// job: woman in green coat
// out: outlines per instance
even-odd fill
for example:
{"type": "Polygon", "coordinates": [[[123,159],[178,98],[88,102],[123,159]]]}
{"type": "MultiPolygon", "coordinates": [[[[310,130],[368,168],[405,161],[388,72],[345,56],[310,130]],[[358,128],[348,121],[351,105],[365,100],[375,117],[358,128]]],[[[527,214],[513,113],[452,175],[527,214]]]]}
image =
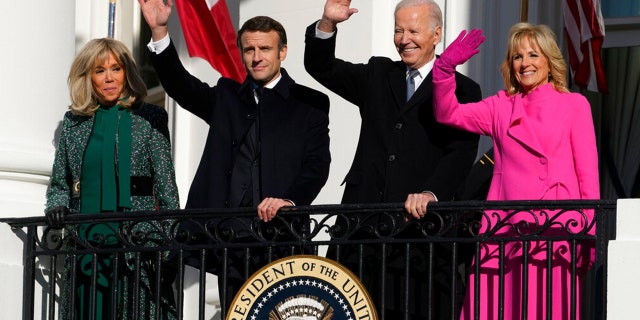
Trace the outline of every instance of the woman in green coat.
{"type": "MultiPolygon", "coordinates": [[[[68,213],[91,214],[145,210],[168,210],[180,208],[171,153],[167,113],[163,108],[142,102],[147,92],[131,53],[122,42],[105,38],[93,40],[86,44],[73,61],[68,79],[72,104],[63,119],[60,138],[55,157],[47,198],[46,215],[51,227],[60,227],[68,213]]],[[[136,260],[134,254],[127,253],[114,260],[116,253],[104,253],[93,259],[91,254],[80,254],[74,259],[68,257],[62,283],[60,305],[61,319],[89,319],[95,310],[95,319],[150,319],[159,311],[161,319],[173,318],[176,314],[171,287],[155,290],[155,254],[136,260]],[[113,279],[115,261],[123,261],[118,268],[118,279],[113,279]],[[98,271],[95,286],[91,282],[94,262],[98,271]],[[154,292],[162,292],[160,307],[156,305],[154,292]],[[140,282],[134,285],[135,274],[140,271],[140,282]],[[69,270],[74,262],[76,267],[73,275],[69,270]],[[96,294],[95,306],[92,301],[93,290],[96,294]],[[71,283],[75,283],[75,288],[69,288],[71,283]]],[[[109,249],[123,247],[117,236],[126,227],[116,223],[82,224],[68,230],[70,234],[77,234],[77,240],[70,244],[71,249],[81,248],[80,244],[109,249]]],[[[135,231],[151,233],[169,231],[172,221],[155,220],[135,225],[135,231]]],[[[157,244],[152,237],[146,239],[145,245],[157,244]]]]}

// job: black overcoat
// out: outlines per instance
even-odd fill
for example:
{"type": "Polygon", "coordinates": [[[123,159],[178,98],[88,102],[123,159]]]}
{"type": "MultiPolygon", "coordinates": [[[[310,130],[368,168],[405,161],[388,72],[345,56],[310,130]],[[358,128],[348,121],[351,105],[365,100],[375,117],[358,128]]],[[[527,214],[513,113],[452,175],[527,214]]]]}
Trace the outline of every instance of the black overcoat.
{"type": "MultiPolygon", "coordinates": [[[[439,124],[434,117],[431,73],[423,81],[410,100],[406,103],[406,65],[402,62],[383,57],[372,57],[367,64],[352,63],[334,58],[336,36],[326,39],[315,38],[315,22],[306,30],[305,66],[310,75],[327,88],[358,107],[362,119],[358,144],[352,165],[344,181],[346,185],[342,203],[404,202],[408,194],[428,190],[434,192],[440,200],[453,200],[473,163],[477,152],[478,136],[439,124]]],[[[457,89],[456,95],[461,103],[481,100],[481,93],[478,83],[456,72],[457,89]]]]}
{"type": "MultiPolygon", "coordinates": [[[[408,194],[431,190],[441,201],[454,200],[474,162],[479,136],[440,124],[435,119],[433,111],[432,77],[430,72],[408,102],[406,98],[406,65],[401,61],[394,61],[385,57],[373,57],[365,64],[348,62],[335,57],[336,34],[326,40],[315,37],[316,22],[307,28],[304,62],[306,70],[322,85],[358,107],[362,119],[358,144],[352,165],[344,181],[343,203],[385,203],[404,202],[408,194]]],[[[452,272],[453,251],[451,245],[435,243],[433,248],[427,243],[417,243],[407,247],[402,244],[366,244],[359,246],[330,247],[327,256],[336,259],[358,274],[371,295],[380,315],[384,314],[386,319],[400,319],[407,313],[410,319],[452,319],[451,309],[458,313],[464,288],[450,286],[454,277],[462,284],[462,275],[452,272]],[[410,263],[408,267],[409,279],[406,278],[406,260],[410,263]],[[453,295],[457,300],[451,301],[453,295]]],[[[405,222],[404,214],[384,215],[361,214],[337,219],[336,224],[352,239],[379,237],[373,230],[393,230],[405,222]],[[361,227],[357,233],[349,229],[357,224],[361,227]],[[397,220],[392,222],[387,217],[397,220]]],[[[456,95],[461,103],[481,100],[479,84],[456,72],[456,95]]],[[[396,238],[422,238],[419,228],[408,228],[396,234],[396,238]]],[[[457,263],[466,262],[468,257],[458,256],[457,263]]]]}
{"type": "MultiPolygon", "coordinates": [[[[261,165],[262,197],[273,197],[293,200],[296,205],[309,205],[316,197],[327,180],[330,162],[328,118],[329,99],[325,94],[295,83],[285,70],[281,69],[282,77],[276,86],[263,98],[260,116],[261,140],[261,165]]],[[[257,111],[249,76],[242,84],[227,78],[220,78],[216,86],[210,86],[190,74],[182,65],[173,44],[159,54],[149,53],[150,58],[165,90],[181,106],[206,122],[210,126],[202,157],[189,192],[186,208],[223,208],[229,206],[229,193],[231,172],[242,138],[255,120],[257,111]]]]}

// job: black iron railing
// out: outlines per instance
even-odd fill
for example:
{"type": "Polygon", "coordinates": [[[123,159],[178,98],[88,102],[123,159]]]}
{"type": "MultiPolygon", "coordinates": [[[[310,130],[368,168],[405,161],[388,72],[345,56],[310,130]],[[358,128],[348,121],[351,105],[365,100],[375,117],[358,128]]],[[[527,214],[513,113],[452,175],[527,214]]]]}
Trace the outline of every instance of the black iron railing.
{"type": "MultiPolygon", "coordinates": [[[[476,278],[469,280],[469,274],[483,273],[480,264],[471,262],[494,257],[500,266],[496,272],[498,290],[496,319],[511,319],[511,302],[527,313],[530,288],[539,284],[523,280],[516,300],[504,295],[506,261],[511,259],[526,267],[518,267],[523,279],[527,279],[534,258],[521,252],[534,252],[537,245],[549,271],[557,261],[554,246],[559,243],[568,244],[560,250],[572,275],[578,275],[584,267],[590,270],[584,278],[572,276],[566,290],[571,299],[569,319],[606,319],[606,276],[607,242],[614,237],[615,201],[576,201],[442,202],[430,204],[427,218],[418,220],[406,217],[402,204],[350,205],[325,205],[284,208],[271,223],[258,221],[254,209],[217,209],[114,213],[94,215],[68,215],[63,230],[46,227],[44,217],[0,219],[19,233],[25,232],[23,306],[23,319],[52,319],[77,313],[79,308],[85,308],[85,314],[97,314],[95,303],[98,294],[109,294],[116,303],[111,305],[110,317],[118,319],[124,315],[131,319],[150,319],[183,318],[185,264],[199,268],[199,319],[204,319],[206,272],[219,275],[221,310],[224,319],[231,296],[227,291],[229,266],[241,264],[237,271],[246,279],[254,271],[255,265],[293,254],[322,254],[328,247],[328,256],[348,265],[355,274],[376,287],[370,293],[377,305],[379,319],[396,319],[392,310],[400,310],[401,318],[410,319],[423,312],[428,319],[458,319],[467,287],[472,283],[475,298],[482,296],[482,282],[476,278]],[[100,283],[100,261],[107,259],[112,266],[109,291],[89,294],[83,306],[76,302],[80,297],[76,287],[82,285],[77,274],[83,272],[89,276],[83,284],[90,288],[100,283]],[[443,280],[453,290],[444,296],[444,302],[433,302],[443,280]],[[175,303],[169,313],[163,305],[167,288],[173,288],[175,303]],[[583,247],[593,246],[595,254],[585,265],[583,247]],[[435,253],[445,246],[447,255],[442,262],[435,253]],[[588,290],[577,290],[582,281],[588,282],[588,290]],[[495,257],[487,256],[487,248],[496,248],[495,257]],[[154,292],[138,294],[143,287],[154,292]],[[423,282],[413,282],[418,272],[423,282]],[[366,257],[377,255],[374,261],[366,257]]],[[[562,284],[548,272],[545,276],[546,305],[552,306],[553,287],[562,284]]],[[[470,318],[478,317],[484,307],[477,298],[474,303],[464,303],[470,318]]],[[[554,310],[547,306],[540,318],[552,319],[554,310]]]]}

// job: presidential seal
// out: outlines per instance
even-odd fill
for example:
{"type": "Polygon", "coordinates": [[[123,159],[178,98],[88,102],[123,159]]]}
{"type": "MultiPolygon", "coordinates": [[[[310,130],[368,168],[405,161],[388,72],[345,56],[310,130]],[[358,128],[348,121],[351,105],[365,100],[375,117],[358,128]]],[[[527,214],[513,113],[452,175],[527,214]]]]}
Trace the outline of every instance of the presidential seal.
{"type": "Polygon", "coordinates": [[[249,278],[235,297],[229,309],[226,320],[260,320],[264,319],[275,320],[378,320],[375,308],[367,291],[360,281],[352,272],[342,265],[332,260],[312,255],[297,255],[277,260],[260,269],[249,278]]]}

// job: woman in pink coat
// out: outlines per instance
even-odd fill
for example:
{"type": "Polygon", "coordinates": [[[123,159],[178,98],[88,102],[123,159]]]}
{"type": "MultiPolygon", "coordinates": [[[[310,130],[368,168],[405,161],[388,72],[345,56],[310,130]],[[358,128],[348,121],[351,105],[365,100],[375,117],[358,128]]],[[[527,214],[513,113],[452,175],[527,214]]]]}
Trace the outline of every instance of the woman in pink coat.
{"type": "MultiPolygon", "coordinates": [[[[598,199],[600,195],[596,140],[590,106],[582,95],[569,92],[566,86],[566,65],[555,40],[555,35],[547,26],[518,23],[511,28],[505,59],[501,67],[506,89],[477,103],[459,104],[456,98],[455,67],[479,52],[477,48],[484,40],[481,30],[463,31],[435,62],[433,69],[434,101],[435,116],[439,122],[493,138],[495,165],[487,200],[531,200],[598,199]]],[[[527,271],[526,319],[546,319],[549,306],[552,319],[569,319],[573,312],[579,318],[582,279],[593,260],[594,249],[591,243],[580,242],[577,247],[576,309],[572,310],[571,243],[567,241],[553,241],[551,257],[547,258],[547,241],[531,241],[528,248],[527,264],[523,266],[523,242],[504,243],[504,295],[502,303],[498,292],[500,281],[498,264],[500,255],[498,242],[483,243],[471,271],[480,263],[480,273],[471,275],[468,284],[461,319],[473,319],[479,309],[479,319],[499,319],[500,308],[504,309],[503,319],[521,319],[525,309],[522,303],[523,271],[527,271]],[[547,307],[547,260],[552,260],[551,304],[547,307]],[[474,301],[476,280],[479,281],[479,306],[474,301]]],[[[594,234],[593,212],[589,210],[565,212],[541,210],[533,212],[487,212],[481,222],[481,232],[494,235],[493,239],[521,234],[536,234],[536,227],[544,226],[543,235],[575,233],[594,234]],[[516,230],[514,222],[529,222],[529,230],[516,230]]]]}

